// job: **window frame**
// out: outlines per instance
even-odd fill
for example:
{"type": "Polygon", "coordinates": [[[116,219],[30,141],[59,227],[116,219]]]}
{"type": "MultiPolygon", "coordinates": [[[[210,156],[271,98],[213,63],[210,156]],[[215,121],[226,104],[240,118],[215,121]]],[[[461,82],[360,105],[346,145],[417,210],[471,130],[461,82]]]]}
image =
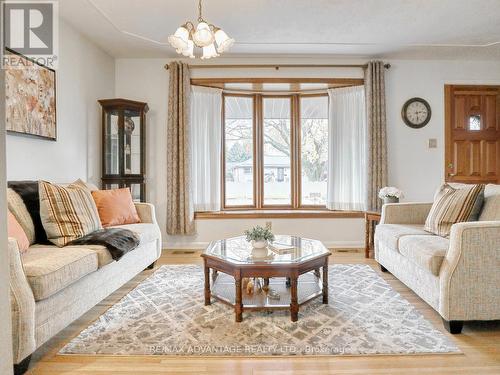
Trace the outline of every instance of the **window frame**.
{"type": "Polygon", "coordinates": [[[221,148],[221,211],[275,210],[326,210],[326,204],[320,205],[302,205],[302,178],[301,121],[300,110],[301,98],[322,97],[328,97],[328,93],[294,93],[288,94],[254,93],[248,94],[223,92],[222,97],[222,125],[221,148]],[[241,205],[235,206],[226,204],[226,189],[225,185],[226,171],[226,151],[225,142],[226,138],[225,129],[225,105],[227,97],[242,97],[253,98],[253,196],[253,205],[241,205]],[[270,205],[264,203],[264,157],[263,153],[264,141],[264,128],[263,107],[265,98],[290,98],[290,185],[291,197],[290,204],[282,205],[270,205]]]}

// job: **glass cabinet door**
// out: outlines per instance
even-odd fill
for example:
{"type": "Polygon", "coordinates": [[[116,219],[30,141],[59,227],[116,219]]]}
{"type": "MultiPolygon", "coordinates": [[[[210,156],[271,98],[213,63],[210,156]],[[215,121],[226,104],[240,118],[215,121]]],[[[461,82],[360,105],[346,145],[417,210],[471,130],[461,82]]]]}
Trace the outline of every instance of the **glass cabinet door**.
{"type": "Polygon", "coordinates": [[[131,188],[130,189],[133,201],[136,202],[140,202],[142,197],[144,196],[144,184],[142,183],[129,183],[124,186],[131,188]]]}
{"type": "Polygon", "coordinates": [[[105,113],[104,118],[105,123],[104,127],[104,175],[120,175],[119,144],[119,110],[111,110],[105,113]]]}
{"type": "Polygon", "coordinates": [[[146,143],[145,139],[146,115],[149,109],[147,103],[118,98],[116,99],[104,99],[98,100],[102,107],[102,154],[102,185],[104,189],[130,188],[133,201],[144,201],[146,192],[145,177],[145,153],[146,143]]]}
{"type": "Polygon", "coordinates": [[[142,173],[141,168],[141,156],[142,152],[141,147],[141,115],[138,111],[126,109],[124,112],[124,135],[123,139],[124,143],[123,145],[124,159],[124,175],[137,175],[142,173]]]}

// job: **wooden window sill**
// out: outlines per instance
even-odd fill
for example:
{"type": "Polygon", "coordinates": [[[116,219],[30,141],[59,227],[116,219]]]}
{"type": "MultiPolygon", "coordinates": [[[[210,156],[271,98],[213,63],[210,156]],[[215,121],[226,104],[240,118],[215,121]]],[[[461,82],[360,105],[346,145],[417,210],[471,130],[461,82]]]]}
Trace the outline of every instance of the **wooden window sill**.
{"type": "Polygon", "coordinates": [[[364,212],[360,211],[340,211],[318,210],[240,210],[236,211],[201,212],[195,212],[195,220],[218,219],[239,219],[268,218],[281,218],[290,219],[313,218],[364,218],[364,212]]]}

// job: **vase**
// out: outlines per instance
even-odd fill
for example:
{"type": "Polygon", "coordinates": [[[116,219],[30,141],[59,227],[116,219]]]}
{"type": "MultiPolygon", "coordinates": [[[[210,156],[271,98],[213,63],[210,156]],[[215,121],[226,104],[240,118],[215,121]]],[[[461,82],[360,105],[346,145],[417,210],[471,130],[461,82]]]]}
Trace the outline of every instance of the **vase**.
{"type": "Polygon", "coordinates": [[[252,257],[256,259],[261,258],[266,258],[268,255],[268,249],[267,247],[255,248],[256,247],[252,248],[251,253],[252,257]]]}
{"type": "Polygon", "coordinates": [[[258,241],[253,240],[252,243],[252,247],[255,249],[259,249],[266,248],[268,244],[267,240],[256,240],[258,241]]]}
{"type": "Polygon", "coordinates": [[[391,196],[386,196],[385,198],[384,196],[383,202],[384,200],[384,204],[393,203],[399,203],[399,198],[391,196]]]}

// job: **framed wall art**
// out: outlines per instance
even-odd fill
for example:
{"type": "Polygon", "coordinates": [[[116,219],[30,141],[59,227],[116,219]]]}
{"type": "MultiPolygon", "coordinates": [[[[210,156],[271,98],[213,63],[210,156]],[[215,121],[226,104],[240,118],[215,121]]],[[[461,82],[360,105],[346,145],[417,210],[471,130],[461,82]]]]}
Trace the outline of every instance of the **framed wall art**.
{"type": "Polygon", "coordinates": [[[16,63],[5,67],[6,103],[6,129],[8,133],[33,136],[53,140],[57,140],[56,107],[56,75],[55,70],[46,67],[29,58],[6,47],[6,53],[17,56],[8,60],[16,63]]]}

